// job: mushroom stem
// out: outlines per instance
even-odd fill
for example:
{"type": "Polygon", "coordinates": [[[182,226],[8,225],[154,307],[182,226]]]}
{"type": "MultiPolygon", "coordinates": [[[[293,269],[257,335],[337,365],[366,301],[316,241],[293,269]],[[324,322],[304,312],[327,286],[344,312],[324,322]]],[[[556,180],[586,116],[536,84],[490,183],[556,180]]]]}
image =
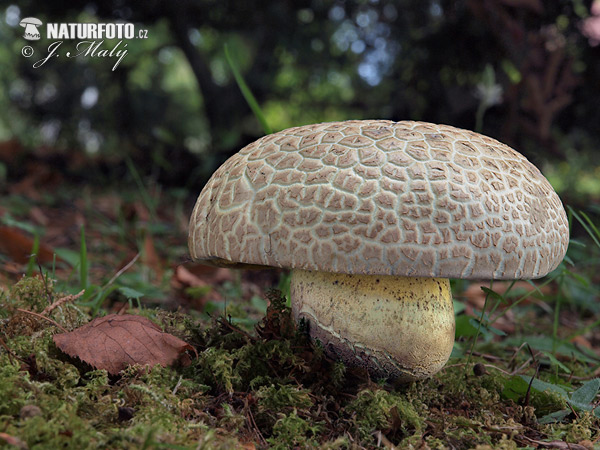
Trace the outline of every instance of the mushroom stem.
{"type": "Polygon", "coordinates": [[[367,367],[372,376],[381,378],[388,377],[400,381],[409,381],[428,377],[440,370],[449,358],[454,342],[455,323],[449,279],[440,278],[422,278],[370,275],[352,275],[300,270],[293,270],[291,278],[291,298],[292,310],[295,320],[305,319],[308,323],[310,336],[322,342],[327,353],[344,361],[347,365],[367,367]]]}

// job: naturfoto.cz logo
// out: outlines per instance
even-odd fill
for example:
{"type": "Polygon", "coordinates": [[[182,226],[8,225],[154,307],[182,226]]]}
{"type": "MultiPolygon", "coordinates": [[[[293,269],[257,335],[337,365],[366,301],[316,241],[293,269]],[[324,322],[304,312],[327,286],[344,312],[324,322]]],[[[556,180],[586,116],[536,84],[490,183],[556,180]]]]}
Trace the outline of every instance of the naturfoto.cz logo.
{"type": "Polygon", "coordinates": [[[43,24],[39,19],[32,17],[28,17],[30,18],[25,18],[20,21],[20,26],[25,28],[23,37],[27,40],[40,40],[40,34],[37,28],[43,24]]]}
{"type": "MultiPolygon", "coordinates": [[[[47,46],[47,54],[41,59],[32,64],[35,69],[41,67],[53,58],[63,56],[70,58],[80,57],[105,58],[117,58],[112,68],[113,72],[128,53],[126,39],[147,39],[147,30],[143,29],[136,30],[135,24],[129,23],[47,23],[45,29],[45,38],[55,41],[47,46]],[[63,43],[67,40],[79,40],[71,50],[63,51],[63,43]],[[117,43],[109,47],[104,44],[107,39],[111,40],[118,39],[117,43]]],[[[39,40],[41,36],[38,28],[44,24],[38,19],[32,17],[21,20],[20,25],[25,27],[24,38],[28,40],[39,40]]],[[[22,55],[28,58],[34,55],[35,51],[31,46],[22,47],[22,55]]]]}

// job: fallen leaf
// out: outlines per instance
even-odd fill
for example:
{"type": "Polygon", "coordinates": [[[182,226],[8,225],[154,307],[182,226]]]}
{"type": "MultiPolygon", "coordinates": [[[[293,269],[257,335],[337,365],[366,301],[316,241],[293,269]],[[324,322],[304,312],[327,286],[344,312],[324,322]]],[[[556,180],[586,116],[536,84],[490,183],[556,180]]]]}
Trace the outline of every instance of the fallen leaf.
{"type": "Polygon", "coordinates": [[[26,443],[17,437],[8,434],[3,432],[0,432],[0,440],[4,441],[7,444],[12,446],[16,448],[25,450],[29,448],[28,447],[26,443]]]}
{"type": "Polygon", "coordinates": [[[41,200],[43,192],[51,192],[58,186],[64,182],[63,177],[56,168],[41,160],[30,160],[25,165],[25,175],[18,181],[9,185],[9,192],[12,194],[21,195],[28,198],[36,200],[41,200]]]}
{"type": "Polygon", "coordinates": [[[198,265],[178,265],[175,270],[171,279],[171,286],[181,295],[180,303],[186,303],[191,300],[192,303],[190,307],[201,310],[208,301],[215,302],[220,302],[224,300],[219,292],[215,287],[225,281],[231,280],[232,277],[230,269],[205,266],[198,265]],[[187,288],[199,288],[205,290],[205,292],[197,292],[190,294],[187,288]]]}
{"type": "Polygon", "coordinates": [[[105,369],[111,374],[116,374],[130,365],[136,364],[153,366],[159,364],[165,367],[173,363],[187,350],[196,351],[193,347],[180,339],[163,331],[155,324],[145,317],[133,315],[118,315],[112,314],[94,320],[85,325],[67,333],[58,334],[53,337],[55,344],[64,352],[73,357],[77,357],[83,361],[98,369],[105,369]]]}
{"type": "Polygon", "coordinates": [[[208,286],[209,283],[201,279],[192,273],[182,265],[176,266],[175,275],[175,279],[185,286],[200,287],[208,286]]]}
{"type": "Polygon", "coordinates": [[[574,337],[571,340],[571,342],[582,347],[589,348],[587,349],[593,350],[593,346],[587,338],[583,336],[579,335],[574,337]]]}
{"type": "Polygon", "coordinates": [[[29,215],[32,220],[38,224],[43,226],[45,227],[50,223],[49,219],[46,215],[42,209],[36,206],[33,206],[29,211],[29,215]]]}
{"type": "MultiPolygon", "coordinates": [[[[16,228],[5,226],[0,226],[0,252],[8,255],[10,259],[21,264],[26,264],[28,261],[32,252],[34,240],[26,235],[16,228]]],[[[40,243],[37,256],[40,263],[44,264],[53,262],[54,254],[53,250],[45,244],[40,243]]],[[[57,261],[61,258],[57,257],[57,261]]]]}
{"type": "Polygon", "coordinates": [[[221,284],[226,281],[233,281],[234,277],[231,269],[219,267],[210,266],[198,263],[190,263],[183,266],[179,266],[186,270],[187,272],[209,284],[214,285],[221,284]]]}
{"type": "Polygon", "coordinates": [[[148,267],[153,271],[155,276],[157,280],[161,280],[163,275],[162,264],[159,256],[154,245],[154,242],[150,233],[146,231],[144,239],[144,250],[142,258],[144,263],[148,267]]]}

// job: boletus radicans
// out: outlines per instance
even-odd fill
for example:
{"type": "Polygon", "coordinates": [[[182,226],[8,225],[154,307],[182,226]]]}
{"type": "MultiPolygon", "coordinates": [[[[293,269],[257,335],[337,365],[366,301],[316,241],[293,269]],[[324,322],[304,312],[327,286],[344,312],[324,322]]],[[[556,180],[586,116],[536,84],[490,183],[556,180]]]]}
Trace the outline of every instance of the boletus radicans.
{"type": "Polygon", "coordinates": [[[506,145],[478,133],[444,125],[410,121],[360,120],[299,126],[268,135],[241,149],[214,173],[199,195],[189,225],[189,249],[194,260],[227,267],[268,266],[291,269],[291,306],[295,320],[306,319],[311,337],[320,341],[327,353],[348,365],[365,367],[373,376],[405,381],[427,378],[441,369],[449,358],[454,343],[455,323],[449,279],[502,280],[540,278],[556,268],[566,253],[569,237],[567,218],[561,200],[539,170],[523,156],[506,145]]]}

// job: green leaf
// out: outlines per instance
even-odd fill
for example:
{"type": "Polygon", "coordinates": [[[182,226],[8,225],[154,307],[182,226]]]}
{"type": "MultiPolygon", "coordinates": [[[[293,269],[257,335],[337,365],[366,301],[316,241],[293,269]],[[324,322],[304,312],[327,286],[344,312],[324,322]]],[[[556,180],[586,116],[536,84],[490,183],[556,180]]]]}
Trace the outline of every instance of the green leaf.
{"type": "Polygon", "coordinates": [[[571,411],[569,410],[559,410],[541,417],[538,421],[541,424],[545,424],[556,423],[562,421],[565,417],[569,415],[571,411]]]}
{"type": "Polygon", "coordinates": [[[575,347],[571,342],[559,341],[555,346],[555,342],[551,336],[526,336],[524,337],[507,337],[504,342],[506,346],[520,346],[523,342],[527,342],[534,350],[575,357],[580,361],[590,363],[597,364],[599,359],[593,352],[587,350],[583,347],[579,348],[575,347]]]}
{"type": "Polygon", "coordinates": [[[453,304],[454,310],[455,315],[457,316],[466,309],[466,305],[462,302],[455,300],[453,300],[453,304]]]}
{"type": "Polygon", "coordinates": [[[501,63],[501,67],[509,79],[512,84],[517,84],[521,81],[522,77],[520,72],[510,59],[503,59],[501,63]]]}
{"type": "Polygon", "coordinates": [[[521,377],[527,384],[531,383],[531,388],[537,391],[542,392],[547,391],[551,391],[556,393],[568,400],[568,394],[566,390],[562,387],[551,383],[545,382],[534,377],[533,382],[531,377],[524,375],[520,375],[521,377]]]}
{"type": "Polygon", "coordinates": [[[55,253],[65,262],[72,267],[76,267],[80,260],[80,253],[76,251],[68,249],[62,248],[56,248],[55,253]]]}
{"type": "Polygon", "coordinates": [[[455,335],[457,338],[462,337],[474,337],[477,333],[477,326],[472,324],[472,318],[466,315],[458,315],[455,320],[455,335]]]}
{"type": "Polygon", "coordinates": [[[500,301],[504,303],[506,303],[506,301],[504,297],[498,293],[497,293],[491,289],[484,286],[480,286],[481,290],[487,295],[500,301]]]}
{"type": "Polygon", "coordinates": [[[566,366],[559,361],[552,353],[548,352],[543,352],[544,355],[550,360],[551,364],[557,366],[561,369],[566,373],[570,374],[571,370],[566,366]]]}
{"type": "Polygon", "coordinates": [[[123,286],[118,288],[119,292],[120,292],[126,297],[129,299],[133,299],[137,300],[144,296],[144,293],[138,291],[134,289],[127,287],[123,286]]]}
{"type": "Polygon", "coordinates": [[[511,377],[505,382],[504,387],[502,394],[503,397],[515,401],[517,401],[525,395],[528,389],[529,383],[519,376],[516,375],[511,377]]]}
{"type": "Polygon", "coordinates": [[[596,378],[586,382],[578,389],[572,393],[569,403],[582,409],[587,410],[591,409],[591,404],[594,400],[597,395],[600,388],[600,378],[596,378]]]}
{"type": "Polygon", "coordinates": [[[268,304],[266,300],[259,296],[255,295],[250,299],[250,301],[251,305],[257,310],[263,314],[266,313],[267,308],[268,304]]]}

